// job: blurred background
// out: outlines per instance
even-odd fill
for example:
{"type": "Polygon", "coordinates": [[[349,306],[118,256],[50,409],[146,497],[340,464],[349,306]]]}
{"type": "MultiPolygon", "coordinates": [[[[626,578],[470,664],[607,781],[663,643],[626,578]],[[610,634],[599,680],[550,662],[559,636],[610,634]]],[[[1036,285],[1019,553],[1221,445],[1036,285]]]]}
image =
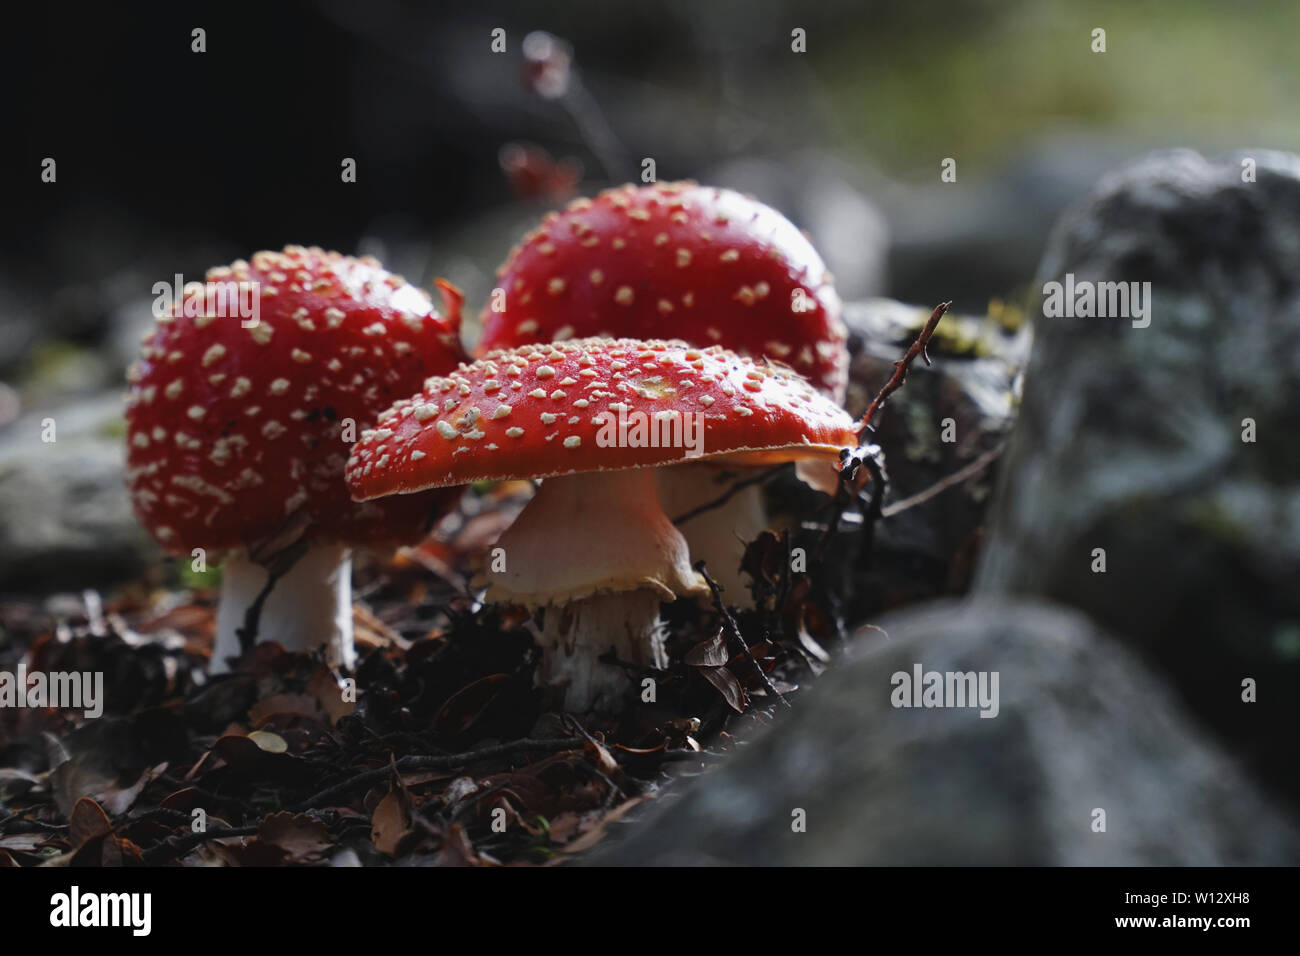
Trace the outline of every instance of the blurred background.
{"type": "Polygon", "coordinates": [[[458,4],[342,0],[317,3],[128,4],[84,9],[51,2],[29,10],[30,28],[9,32],[8,208],[0,277],[0,377],[37,406],[55,389],[91,390],[116,384],[146,315],[151,283],[290,242],[374,253],[415,281],[447,274],[480,306],[492,270],[529,222],[571,188],[583,193],[639,175],[641,159],[654,157],[659,179],[688,177],[750,190],[810,230],[850,299],[883,292],[908,302],[954,297],[958,310],[981,311],[990,297],[1011,295],[1031,277],[1053,217],[1116,163],[1160,145],[1294,148],[1300,133],[1300,75],[1289,67],[1300,8],[1290,3],[1153,2],[869,2],[865,0],[623,3],[583,0],[458,4]],[[551,100],[523,83],[523,39],[532,30],[547,30],[573,47],[569,95],[551,100]],[[554,194],[535,184],[525,199],[502,171],[501,152],[511,143],[541,148],[561,164],[554,194]],[[40,183],[40,162],[57,159],[58,184],[40,183]],[[356,183],[339,181],[343,157],[357,160],[356,183]],[[191,29],[205,28],[207,53],[191,53],[191,29]],[[940,182],[940,162],[956,159],[957,182],[940,182]],[[1106,53],[1091,53],[1091,30],[1106,29],[1106,53]],[[794,28],[806,30],[807,53],[791,52],[794,28]],[[490,50],[494,28],[506,30],[506,53],[490,50]]]}

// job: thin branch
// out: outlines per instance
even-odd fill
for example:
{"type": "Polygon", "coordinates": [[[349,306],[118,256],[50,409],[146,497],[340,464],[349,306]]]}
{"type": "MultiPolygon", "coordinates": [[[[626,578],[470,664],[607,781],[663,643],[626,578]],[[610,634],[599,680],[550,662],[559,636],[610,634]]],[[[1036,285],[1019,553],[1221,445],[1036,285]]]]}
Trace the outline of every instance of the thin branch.
{"type": "Polygon", "coordinates": [[[591,149],[609,178],[615,182],[628,178],[632,171],[621,142],[593,96],[589,92],[575,69],[567,91],[559,100],[573,121],[586,145],[591,149]]]}
{"type": "Polygon", "coordinates": [[[155,865],[184,855],[206,841],[239,836],[248,836],[256,834],[259,828],[256,824],[248,826],[217,828],[187,835],[178,839],[171,838],[144,851],[143,858],[146,864],[155,865]]]}
{"type": "Polygon", "coordinates": [[[930,317],[912,345],[900,360],[894,363],[895,371],[889,380],[872,401],[856,429],[860,444],[877,413],[890,395],[905,383],[908,368],[919,354],[927,366],[932,364],[927,352],[928,343],[942,318],[952,305],[952,301],[945,301],[936,306],[930,317]]]}
{"type": "Polygon", "coordinates": [[[762,483],[773,477],[787,465],[782,464],[734,482],[723,494],[672,519],[674,524],[681,524],[699,515],[724,504],[742,489],[749,486],[762,483]]]}
{"type": "MultiPolygon", "coordinates": [[[[395,767],[400,772],[409,772],[458,768],[479,761],[527,751],[560,752],[581,747],[584,742],[582,737],[540,739],[526,738],[458,754],[436,755],[411,755],[396,760],[395,767]]],[[[383,781],[392,775],[392,766],[386,766],[374,770],[362,772],[317,793],[298,804],[295,810],[300,812],[383,781]]]]}
{"type": "Polygon", "coordinates": [[[53,824],[21,816],[18,812],[11,812],[0,819],[0,834],[62,833],[68,829],[68,825],[53,824]]]}
{"type": "Polygon", "coordinates": [[[922,491],[909,497],[893,503],[882,510],[882,516],[888,518],[928,501],[948,489],[965,481],[981,472],[1000,456],[1005,449],[1007,443],[1001,442],[958,470],[946,476],[922,491]]]}
{"type": "Polygon", "coordinates": [[[737,623],[723,602],[720,588],[707,572],[705,561],[701,560],[695,563],[695,568],[703,577],[711,592],[714,605],[720,615],[729,634],[743,649],[763,685],[767,691],[789,709],[790,704],[777,689],[759,663],[756,657],[742,635],[737,623]]]}

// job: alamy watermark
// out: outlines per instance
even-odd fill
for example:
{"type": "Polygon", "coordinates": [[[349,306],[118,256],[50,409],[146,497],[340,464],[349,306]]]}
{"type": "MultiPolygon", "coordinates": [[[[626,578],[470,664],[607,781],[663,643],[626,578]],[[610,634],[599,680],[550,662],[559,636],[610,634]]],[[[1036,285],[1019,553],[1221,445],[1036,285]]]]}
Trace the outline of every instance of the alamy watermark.
{"type": "Polygon", "coordinates": [[[177,273],[172,284],[162,281],[155,283],[151,289],[155,297],[152,309],[155,318],[165,321],[170,318],[180,316],[192,318],[239,318],[243,328],[254,328],[260,323],[260,283],[253,281],[225,281],[201,283],[197,282],[184,283],[182,274],[177,273]]]}
{"type": "Polygon", "coordinates": [[[602,413],[595,422],[599,425],[595,443],[600,447],[624,447],[683,448],[686,458],[696,458],[702,456],[705,427],[705,416],[703,412],[685,413],[674,410],[664,410],[651,414],[646,412],[630,410],[624,402],[609,405],[611,411],[602,413]]]}
{"type": "Polygon", "coordinates": [[[0,671],[0,708],[48,708],[82,710],[86,719],[99,718],[103,712],[103,672],[28,672],[25,665],[20,662],[16,672],[0,671]]]}
{"type": "Polygon", "coordinates": [[[1087,318],[1131,318],[1133,328],[1145,328],[1150,325],[1151,282],[1095,282],[1088,280],[1076,280],[1073,273],[1066,273],[1064,283],[1053,280],[1043,284],[1043,313],[1046,318],[1072,317],[1087,318]]]}
{"type": "Polygon", "coordinates": [[[915,663],[911,672],[898,671],[891,675],[891,684],[894,688],[889,697],[894,708],[979,708],[980,718],[995,718],[999,712],[999,672],[978,671],[954,672],[925,671],[920,663],[915,663]]]}
{"type": "Polygon", "coordinates": [[[148,892],[113,893],[105,892],[81,892],[79,885],[72,885],[68,892],[52,894],[50,901],[50,925],[57,928],[102,927],[130,928],[134,936],[149,936],[151,931],[152,895],[148,892]]]}

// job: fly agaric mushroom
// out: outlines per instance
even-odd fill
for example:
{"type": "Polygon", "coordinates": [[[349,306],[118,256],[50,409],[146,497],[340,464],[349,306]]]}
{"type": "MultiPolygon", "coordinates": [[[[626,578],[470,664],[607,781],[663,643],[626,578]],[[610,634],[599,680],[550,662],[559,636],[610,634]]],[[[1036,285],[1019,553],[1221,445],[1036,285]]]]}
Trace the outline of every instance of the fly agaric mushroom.
{"type": "Polygon", "coordinates": [[[324,644],[331,664],[353,666],[350,546],[394,544],[412,540],[455,501],[456,490],[360,505],[351,501],[343,477],[350,442],[397,398],[414,392],[429,375],[450,371],[465,357],[458,336],[462,296],[454,287],[440,282],[449,316],[440,318],[427,295],[367,257],[359,259],[291,245],[282,252],[264,252],[207,273],[207,285],[191,283],[144,340],[141,357],[129,370],[127,483],[136,515],[168,552],[189,557],[194,549],[225,553],[212,670],[225,671],[227,656],[239,655],[245,615],[271,580],[265,559],[280,555],[275,581],[260,610],[260,634],[296,651],[324,644]],[[289,554],[302,552],[285,571],[289,554]]]}
{"type": "MultiPolygon", "coordinates": [[[[681,339],[696,345],[720,345],[744,355],[763,356],[787,364],[837,401],[844,401],[849,359],[839,303],[824,263],[806,237],[778,211],[734,191],[683,182],[617,188],[570,204],[563,212],[549,215],[511,254],[497,276],[504,295],[484,311],[479,353],[524,343],[593,335],[681,339]]],[[[721,506],[701,507],[722,497],[733,482],[752,476],[740,471],[701,464],[660,474],[660,493],[664,509],[673,517],[693,513],[681,526],[694,557],[705,559],[733,602],[748,602],[740,567],[746,543],[769,525],[758,482],[742,487],[721,506]]]]}
{"type": "Polygon", "coordinates": [[[562,212],[552,213],[514,249],[498,273],[499,295],[483,310],[478,354],[528,343],[594,336],[684,340],[698,346],[721,345],[742,355],[764,356],[783,362],[838,401],[844,398],[849,363],[839,301],[824,263],[806,237],[784,215],[754,199],[728,189],[682,182],[620,187],[571,202],[562,212]]]}
{"type": "Polygon", "coordinates": [[[685,541],[660,508],[654,474],[696,457],[754,465],[793,460],[820,461],[831,484],[841,448],[857,445],[853,420],[840,407],[788,370],[755,362],[717,347],[698,349],[679,342],[592,338],[494,351],[444,377],[430,378],[422,394],[397,402],[353,448],[346,477],[355,498],[365,500],[490,479],[542,478],[542,487],[499,541],[506,569],[489,574],[488,600],[543,610],[539,641],[544,652],[537,677],[568,711],[615,710],[628,681],[622,668],[599,659],[611,647],[617,660],[652,668],[667,666],[658,606],[673,597],[706,593],[701,579],[691,566],[685,541]]]}

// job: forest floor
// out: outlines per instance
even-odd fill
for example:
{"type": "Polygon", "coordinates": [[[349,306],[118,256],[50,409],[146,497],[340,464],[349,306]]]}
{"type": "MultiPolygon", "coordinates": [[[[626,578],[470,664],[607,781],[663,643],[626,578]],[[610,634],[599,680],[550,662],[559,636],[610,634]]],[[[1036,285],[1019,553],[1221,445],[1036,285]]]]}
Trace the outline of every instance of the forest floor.
{"type": "Polygon", "coordinates": [[[678,601],[664,610],[671,669],[655,674],[653,695],[634,682],[623,713],[597,720],[547,711],[532,681],[538,654],[527,613],[479,603],[469,584],[475,560],[527,499],[527,485],[509,484],[470,493],[439,535],[388,560],[363,559],[356,569],[355,633],[361,659],[352,689],[316,655],[289,654],[273,643],[260,643],[235,673],[209,678],[205,671],[214,629],[215,589],[137,582],[105,600],[92,591],[53,614],[48,602],[9,602],[0,611],[10,644],[0,652],[0,671],[103,674],[103,716],[88,720],[77,710],[19,706],[0,709],[0,865],[254,865],[344,863],[381,864],[548,864],[572,858],[600,842],[610,826],[680,777],[698,774],[771,721],[823,671],[854,630],[840,613],[852,575],[833,572],[847,561],[843,545],[863,546],[863,526],[824,504],[789,533],[763,532],[746,554],[758,606],[732,615],[721,602],[678,601]],[[804,544],[813,556],[807,572],[792,571],[791,549],[804,544]]]}

